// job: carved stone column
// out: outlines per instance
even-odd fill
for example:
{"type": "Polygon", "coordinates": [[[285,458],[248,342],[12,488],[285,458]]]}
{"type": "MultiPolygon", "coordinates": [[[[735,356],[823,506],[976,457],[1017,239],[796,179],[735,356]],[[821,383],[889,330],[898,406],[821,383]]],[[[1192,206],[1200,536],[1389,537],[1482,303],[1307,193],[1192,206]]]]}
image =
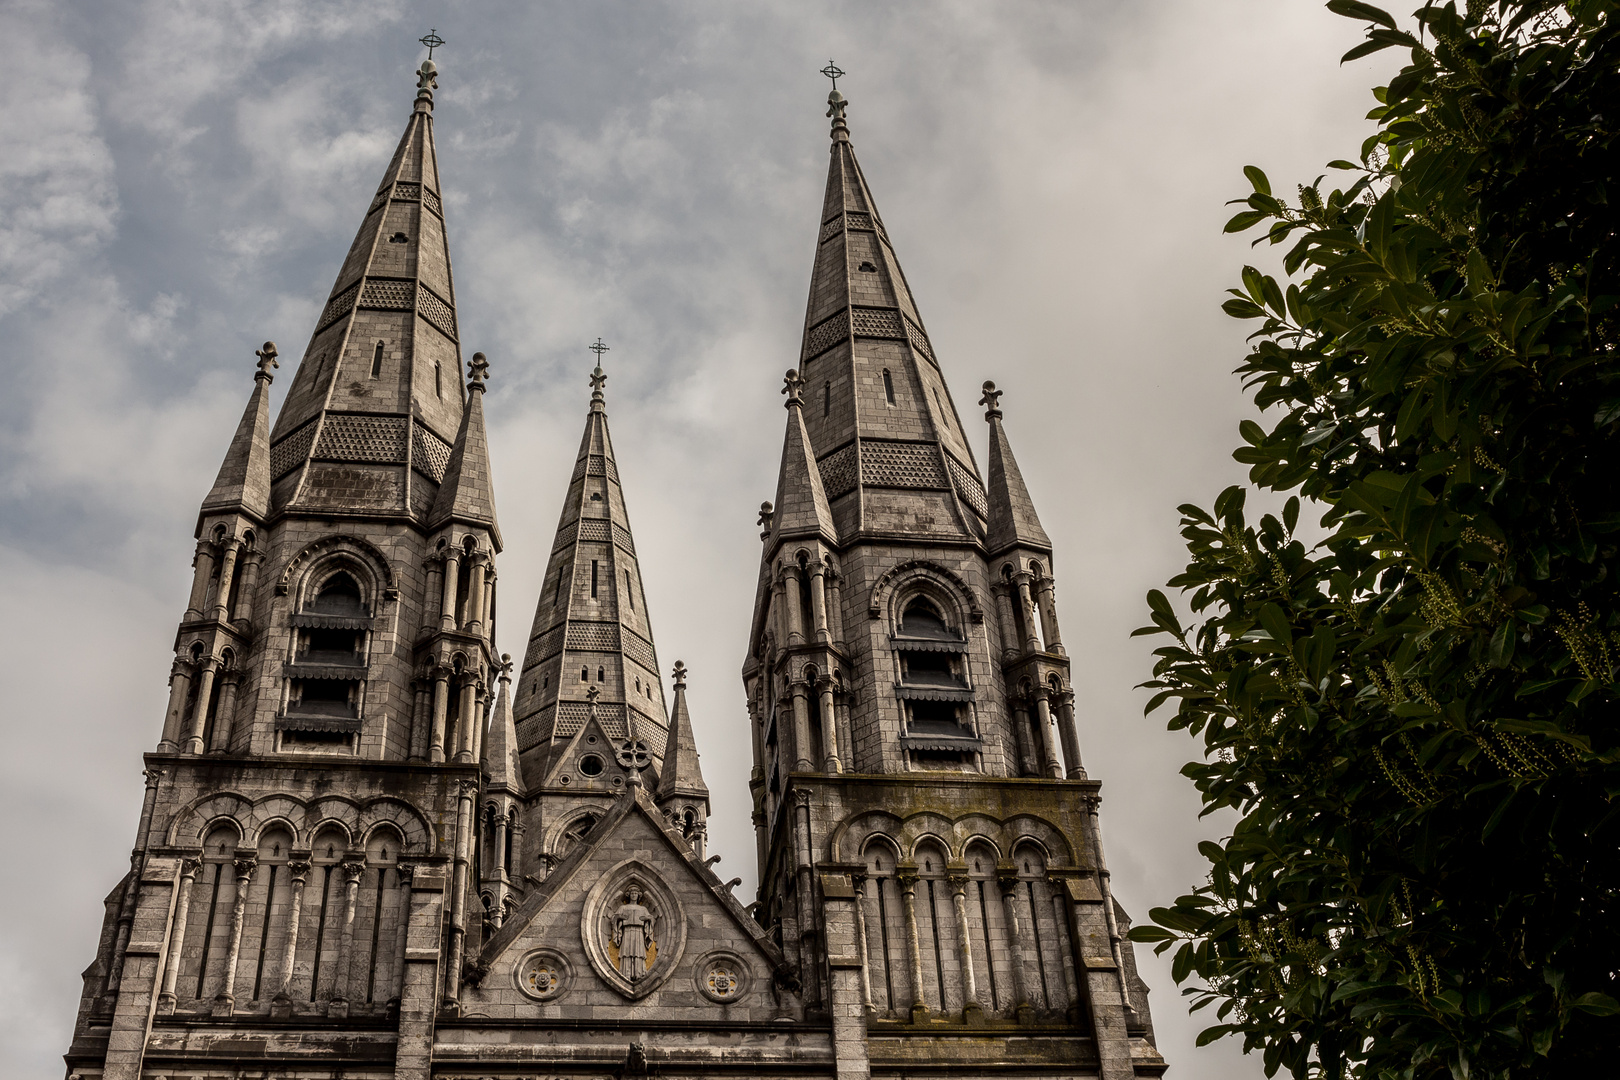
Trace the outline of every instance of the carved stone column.
{"type": "Polygon", "coordinates": [[[1100,835],[1100,824],[1099,820],[1100,800],[1099,796],[1091,795],[1084,798],[1092,845],[1092,857],[1102,898],[1112,957],[1115,963],[1121,1001],[1128,1016],[1134,1017],[1134,1010],[1131,1004],[1123,961],[1121,938],[1111,892],[1111,876],[1106,866],[1100,835]]]}
{"type": "Polygon", "coordinates": [[[992,586],[996,601],[1003,662],[1009,662],[1015,659],[1019,653],[1020,639],[1017,621],[1014,616],[1011,597],[1012,586],[1005,581],[992,586]]]}
{"type": "Polygon", "coordinates": [[[1052,778],[1061,778],[1063,774],[1062,765],[1053,732],[1053,721],[1046,693],[1041,688],[1033,692],[1036,715],[1036,725],[1042,745],[1045,773],[1052,778]]]}
{"type": "Polygon", "coordinates": [[[845,638],[842,604],[842,576],[834,567],[828,566],[826,577],[829,634],[834,642],[843,642],[845,638]]]}
{"type": "Polygon", "coordinates": [[[218,677],[220,684],[220,693],[212,731],[209,740],[209,752],[222,754],[228,753],[233,730],[233,722],[240,684],[244,676],[240,670],[223,670],[218,677]]]}
{"type": "Polygon", "coordinates": [[[201,661],[197,695],[182,751],[188,754],[201,754],[204,750],[203,735],[214,682],[219,665],[219,661],[216,657],[208,656],[201,661]]]}
{"type": "Polygon", "coordinates": [[[795,565],[787,565],[782,568],[785,585],[787,618],[788,622],[786,643],[789,648],[805,644],[804,621],[801,596],[799,589],[800,569],[795,565]]]}
{"type": "Polygon", "coordinates": [[[440,611],[440,630],[444,632],[454,631],[457,627],[456,622],[456,605],[459,582],[460,553],[454,547],[446,549],[444,557],[443,584],[440,611]]]}
{"type": "Polygon", "coordinates": [[[287,931],[283,946],[279,978],[279,988],[273,999],[273,1013],[277,1003],[291,1003],[291,985],[294,973],[303,899],[311,864],[306,860],[293,860],[288,863],[291,891],[287,920],[287,931]]]}
{"type": "Polygon", "coordinates": [[[458,1014],[461,983],[461,968],[465,935],[465,910],[470,858],[469,848],[472,830],[473,801],[478,785],[476,781],[461,781],[458,803],[454,866],[452,883],[449,951],[445,961],[443,1007],[450,1015],[458,1014]]]}
{"type": "Polygon", "coordinates": [[[1076,722],[1074,705],[1075,695],[1071,689],[1053,693],[1053,703],[1057,710],[1058,728],[1066,764],[1066,774],[1069,779],[1086,779],[1087,775],[1082,762],[1076,722]]]}
{"type": "Polygon", "coordinates": [[[824,644],[830,641],[830,629],[828,624],[826,586],[825,578],[826,570],[825,564],[818,559],[809,563],[811,605],[816,641],[824,644]]]}
{"type": "Polygon", "coordinates": [[[964,1001],[964,1019],[969,1022],[980,1022],[983,1018],[982,1006],[978,999],[970,929],[967,916],[966,900],[967,876],[962,873],[953,873],[948,876],[948,882],[952,895],[956,922],[964,1001]]]}
{"type": "Polygon", "coordinates": [[[913,1001],[911,1009],[911,1017],[913,1024],[926,1022],[930,1014],[923,987],[923,969],[916,913],[915,894],[918,879],[915,873],[901,873],[896,876],[902,899],[902,907],[907,937],[907,946],[910,963],[913,1001]]]}
{"type": "Polygon", "coordinates": [[[821,718],[822,747],[824,752],[824,771],[835,774],[844,771],[839,753],[839,743],[834,698],[834,682],[830,675],[822,674],[817,681],[821,718]]]}
{"type": "Polygon", "coordinates": [[[1023,648],[1026,653],[1038,652],[1042,649],[1036,630],[1037,618],[1030,585],[1031,576],[1027,571],[1022,570],[1013,575],[1018,597],[1019,610],[1024,633],[1023,648]]]}
{"type": "Polygon", "coordinates": [[[158,1013],[162,1015],[173,1014],[177,1001],[175,988],[183,956],[191,896],[196,877],[202,865],[200,858],[188,857],[182,861],[178,895],[172,923],[162,985],[157,1007],[158,1013]]]}
{"type": "Polygon", "coordinates": [[[445,744],[449,686],[451,670],[447,665],[439,664],[432,669],[432,676],[434,681],[432,726],[429,750],[429,761],[433,763],[442,763],[445,759],[445,744]]]}
{"type": "Polygon", "coordinates": [[[998,875],[997,883],[1001,894],[1008,941],[1009,966],[1012,974],[1015,1010],[1018,1021],[1022,1024],[1033,1023],[1034,1010],[1030,1002],[1023,963],[1022,944],[1017,907],[1018,878],[1012,874],[998,875]]]}
{"type": "Polygon", "coordinates": [[[419,636],[426,636],[441,626],[442,603],[443,561],[439,555],[430,555],[424,560],[425,576],[425,584],[421,626],[419,636]]]}
{"type": "Polygon", "coordinates": [[[259,577],[264,560],[263,553],[248,549],[240,558],[241,585],[238,591],[237,601],[231,614],[231,623],[247,626],[251,626],[254,612],[254,603],[259,577]]]}
{"type": "Polygon", "coordinates": [[[398,922],[395,949],[396,955],[395,996],[396,1001],[403,992],[411,915],[413,905],[412,894],[416,865],[402,862],[396,868],[398,899],[398,922]]]}
{"type": "Polygon", "coordinates": [[[341,868],[344,875],[344,908],[336,977],[334,981],[335,993],[329,1004],[328,1015],[347,1015],[348,1003],[354,958],[354,924],[357,912],[359,885],[365,868],[362,862],[344,862],[341,868]]]}
{"type": "Polygon", "coordinates": [[[470,568],[466,618],[464,628],[465,632],[477,636],[482,634],[484,588],[487,565],[487,556],[482,551],[469,556],[470,568]]]}
{"type": "Polygon", "coordinates": [[[476,709],[477,675],[475,670],[470,669],[462,673],[460,691],[460,704],[458,712],[458,726],[455,739],[457,746],[455,760],[459,763],[471,763],[474,759],[472,750],[477,726],[476,709]]]}
{"type": "Polygon", "coordinates": [[[173,753],[179,750],[182,728],[185,721],[184,710],[192,676],[190,663],[178,656],[171,666],[169,699],[160,740],[157,749],[158,753],[173,753]]]}
{"type": "Polygon", "coordinates": [[[257,865],[256,858],[236,859],[233,864],[236,877],[236,894],[232,912],[222,988],[214,1003],[215,1015],[231,1015],[234,1010],[234,991],[247,901],[251,884],[257,865]]]}
{"type": "Polygon", "coordinates": [[[1074,936],[1070,930],[1069,907],[1065,900],[1062,880],[1052,879],[1050,883],[1051,897],[1053,905],[1054,923],[1058,935],[1068,1002],[1067,1013],[1071,1022],[1077,1022],[1081,1019],[1082,1008],[1076,963],[1074,936]]]}
{"type": "Polygon", "coordinates": [[[1039,774],[1041,770],[1036,758],[1037,750],[1030,745],[1033,735],[1029,710],[1022,694],[1013,694],[1013,724],[1017,758],[1014,775],[1031,776],[1039,774]]]}
{"type": "Polygon", "coordinates": [[[421,677],[412,681],[413,703],[411,724],[406,751],[408,760],[420,762],[426,759],[428,743],[431,737],[430,724],[430,703],[431,699],[427,681],[421,677]]]}
{"type": "Polygon", "coordinates": [[[1037,598],[1041,619],[1042,634],[1045,640],[1047,651],[1058,655],[1067,655],[1061,642],[1059,626],[1055,606],[1055,582],[1051,576],[1043,576],[1037,582],[1037,598]]]}
{"type": "Polygon", "coordinates": [[[226,622],[229,618],[229,604],[231,587],[237,561],[241,548],[241,539],[232,536],[224,544],[217,590],[211,616],[215,621],[226,622]]]}
{"type": "Polygon", "coordinates": [[[808,702],[809,684],[805,679],[800,678],[790,681],[789,688],[792,698],[794,725],[795,756],[796,760],[795,771],[802,772],[812,772],[816,768],[810,756],[811,737],[808,713],[808,702]]]}
{"type": "Polygon", "coordinates": [[[494,876],[497,880],[505,881],[507,877],[506,858],[506,841],[508,826],[507,815],[496,806],[492,815],[493,833],[493,862],[494,876]]]}
{"type": "Polygon", "coordinates": [[[856,873],[853,878],[856,901],[856,922],[861,968],[861,984],[863,1009],[868,1016],[876,1015],[872,994],[869,945],[866,918],[866,885],[869,877],[863,873],[856,873]]]}
{"type": "Polygon", "coordinates": [[[203,539],[198,542],[194,558],[194,577],[192,589],[183,621],[190,622],[203,618],[208,588],[212,577],[214,561],[213,546],[209,540],[203,539]]]}

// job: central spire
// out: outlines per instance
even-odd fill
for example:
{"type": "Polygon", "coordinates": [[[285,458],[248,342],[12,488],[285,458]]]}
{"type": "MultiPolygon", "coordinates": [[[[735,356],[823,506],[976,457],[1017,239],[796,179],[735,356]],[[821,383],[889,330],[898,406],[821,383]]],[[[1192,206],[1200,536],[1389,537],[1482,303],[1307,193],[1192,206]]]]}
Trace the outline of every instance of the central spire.
{"type": "Polygon", "coordinates": [[[609,349],[599,340],[589,348],[597,354],[597,365],[590,375],[591,397],[584,430],[540,596],[514,702],[518,742],[526,781],[531,788],[544,783],[555,762],[593,717],[610,740],[634,738],[646,743],[656,761],[664,758],[668,720],[641,576],[607,421],[601,354],[609,349]]]}
{"type": "Polygon", "coordinates": [[[822,72],[836,81],[827,99],[830,122],[830,162],[798,370],[803,381],[803,422],[842,543],[859,536],[926,536],[946,542],[978,543],[984,533],[985,495],[973,455],[921,317],[853,149],[847,119],[848,99],[835,88],[840,71],[832,64],[822,72]]]}

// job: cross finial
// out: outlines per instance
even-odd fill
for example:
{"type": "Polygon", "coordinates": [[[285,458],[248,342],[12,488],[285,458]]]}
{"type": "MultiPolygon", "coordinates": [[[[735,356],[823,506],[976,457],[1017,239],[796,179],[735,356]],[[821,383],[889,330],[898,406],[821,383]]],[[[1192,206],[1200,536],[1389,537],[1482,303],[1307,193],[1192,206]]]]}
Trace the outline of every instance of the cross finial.
{"type": "Polygon", "coordinates": [[[438,36],[435,29],[430,29],[429,34],[418,40],[425,46],[429,48],[429,55],[428,59],[431,60],[435,49],[445,44],[445,40],[438,36]]]}
{"type": "Polygon", "coordinates": [[[586,347],[596,354],[597,362],[595,367],[589,378],[592,389],[592,396],[593,410],[604,401],[603,391],[607,378],[601,367],[601,358],[603,353],[611,349],[602,342],[599,336],[596,342],[586,347]]]}
{"type": "Polygon", "coordinates": [[[675,690],[684,690],[687,676],[687,669],[682,661],[677,660],[674,665],[672,674],[675,690]]]}
{"type": "Polygon", "coordinates": [[[989,422],[1002,416],[1002,412],[999,408],[999,398],[1005,393],[997,389],[993,381],[986,380],[982,385],[983,394],[978,404],[986,406],[986,421],[989,422]]]}
{"type": "Polygon", "coordinates": [[[786,407],[802,406],[802,390],[807,381],[800,375],[796,369],[788,369],[784,376],[784,386],[781,393],[788,395],[786,407]]]}
{"type": "Polygon", "coordinates": [[[258,357],[256,379],[262,378],[267,382],[274,381],[270,369],[279,367],[277,349],[273,341],[266,341],[261,349],[255,351],[258,357]]]}
{"type": "Polygon", "coordinates": [[[475,352],[468,365],[469,377],[469,390],[484,391],[489,366],[486,356],[481,352],[475,352]]]}
{"type": "Polygon", "coordinates": [[[820,73],[829,78],[832,82],[832,88],[836,93],[837,87],[837,79],[844,76],[847,73],[838,68],[831,59],[826,67],[821,69],[820,73]]]}

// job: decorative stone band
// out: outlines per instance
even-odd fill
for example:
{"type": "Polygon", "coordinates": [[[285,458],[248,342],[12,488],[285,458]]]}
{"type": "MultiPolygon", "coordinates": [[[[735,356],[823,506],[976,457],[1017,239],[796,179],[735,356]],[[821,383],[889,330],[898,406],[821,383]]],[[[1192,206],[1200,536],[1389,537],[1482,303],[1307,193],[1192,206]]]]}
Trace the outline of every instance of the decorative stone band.
{"type": "Polygon", "coordinates": [[[442,206],[438,195],[430,189],[425,189],[421,184],[412,182],[399,182],[391,187],[385,185],[376,195],[367,215],[384,205],[391,198],[404,201],[420,201],[442,219],[442,206]]]}
{"type": "Polygon", "coordinates": [[[412,464],[415,469],[436,483],[442,483],[453,447],[429,429],[418,423],[412,423],[412,464]]]}
{"type": "Polygon", "coordinates": [[[652,643],[615,622],[589,622],[573,621],[566,624],[566,640],[563,624],[555,625],[532,638],[524,663],[525,670],[553,657],[563,650],[565,640],[569,651],[620,653],[652,673],[658,672],[652,643]]]}
{"type": "Polygon", "coordinates": [[[894,649],[909,652],[941,652],[959,654],[967,652],[967,643],[963,641],[949,641],[930,639],[922,639],[891,636],[891,644],[894,649]]]}
{"type": "MultiPolygon", "coordinates": [[[[589,717],[590,706],[583,702],[564,701],[543,708],[518,722],[517,732],[520,751],[551,739],[571,738],[583,728],[589,717]]],[[[635,708],[637,737],[647,743],[651,753],[662,758],[667,742],[666,722],[635,708]]],[[[625,704],[599,702],[596,706],[597,721],[609,738],[625,738],[628,731],[625,721],[626,708],[625,704]]]]}
{"type": "Polygon", "coordinates": [[[592,454],[578,460],[570,481],[578,481],[587,475],[598,476],[605,476],[618,484],[619,478],[615,463],[604,456],[592,454]]]}
{"type": "Polygon", "coordinates": [[[823,223],[819,242],[824,243],[836,236],[844,230],[878,232],[887,241],[886,233],[870,212],[850,211],[836,216],[823,223]]]}
{"type": "Polygon", "coordinates": [[[328,327],[357,307],[376,310],[414,311],[452,341],[458,340],[456,321],[452,305],[428,287],[412,279],[375,279],[365,279],[363,291],[359,281],[330,299],[318,322],[317,334],[328,327]]]}
{"type": "Polygon", "coordinates": [[[635,552],[631,533],[620,525],[597,518],[585,518],[560,529],[555,540],[553,550],[572,545],[578,540],[608,543],[611,535],[611,542],[633,556],[635,552]]]}
{"type": "Polygon", "coordinates": [[[983,740],[973,736],[921,735],[902,734],[899,741],[902,748],[909,750],[974,752],[983,749],[983,740]]]}
{"type": "Polygon", "coordinates": [[[944,489],[948,486],[937,446],[933,443],[886,442],[867,440],[861,443],[861,483],[870,486],[915,489],[944,489]]]}
{"type": "Polygon", "coordinates": [[[958,492],[967,503],[981,519],[987,518],[988,506],[985,491],[976,473],[947,453],[946,460],[953,481],[958,492]]]}
{"type": "Polygon", "coordinates": [[[906,341],[922,356],[937,367],[937,360],[932,352],[926,333],[897,308],[854,307],[842,310],[810,327],[805,336],[803,359],[808,362],[847,340],[849,336],[906,341]]]}
{"type": "Polygon", "coordinates": [[[368,668],[363,664],[302,663],[295,661],[285,661],[283,665],[285,676],[292,678],[319,681],[357,682],[364,681],[368,668]]]}
{"type": "Polygon", "coordinates": [[[357,717],[307,716],[280,714],[275,717],[275,729],[282,731],[294,731],[348,733],[356,733],[362,731],[363,721],[357,717]]]}
{"type": "Polygon", "coordinates": [[[312,418],[276,443],[271,447],[271,470],[273,479],[277,479],[301,464],[308,458],[316,430],[317,418],[312,418]]]}
{"type": "Polygon", "coordinates": [[[299,628],[366,630],[372,629],[374,624],[370,617],[358,616],[341,616],[302,612],[294,612],[289,615],[289,623],[292,627],[299,628]]]}
{"type": "Polygon", "coordinates": [[[853,490],[857,485],[857,474],[856,469],[857,453],[855,444],[852,442],[823,457],[818,462],[825,493],[830,501],[853,490]]]}
{"type": "Polygon", "coordinates": [[[969,702],[975,700],[976,695],[975,691],[967,688],[924,687],[908,686],[896,683],[894,688],[896,697],[905,700],[937,701],[948,702],[969,702]]]}
{"type": "Polygon", "coordinates": [[[548,629],[533,637],[528,647],[523,666],[524,671],[556,655],[562,651],[564,624],[559,624],[548,629]]]}
{"type": "Polygon", "coordinates": [[[352,310],[359,288],[358,281],[329,300],[318,321],[316,332],[318,333],[352,310]]]}

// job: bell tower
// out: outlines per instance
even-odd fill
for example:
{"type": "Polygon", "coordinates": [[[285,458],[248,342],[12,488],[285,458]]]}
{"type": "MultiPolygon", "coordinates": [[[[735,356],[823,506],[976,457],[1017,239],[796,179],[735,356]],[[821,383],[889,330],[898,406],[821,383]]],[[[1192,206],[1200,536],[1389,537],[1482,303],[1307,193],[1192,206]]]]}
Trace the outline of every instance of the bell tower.
{"type": "Polygon", "coordinates": [[[752,777],[760,877],[760,917],[797,969],[806,1007],[831,1020],[840,1075],[892,1074],[925,1059],[934,1068],[954,1061],[979,1073],[1081,1068],[1111,1079],[1163,1072],[1121,910],[1112,899],[1098,825],[1101,786],[1081,765],[1070,661],[1058,630],[1052,547],[1013,456],[992,382],[981,399],[990,428],[988,486],[978,468],[940,363],[852,145],[836,68],[830,67],[831,156],[799,363],[783,380],[787,417],[776,500],[761,507],[763,557],[744,675],[756,761],[752,777]],[[994,1068],[979,1054],[992,1039],[994,1068]]]}

